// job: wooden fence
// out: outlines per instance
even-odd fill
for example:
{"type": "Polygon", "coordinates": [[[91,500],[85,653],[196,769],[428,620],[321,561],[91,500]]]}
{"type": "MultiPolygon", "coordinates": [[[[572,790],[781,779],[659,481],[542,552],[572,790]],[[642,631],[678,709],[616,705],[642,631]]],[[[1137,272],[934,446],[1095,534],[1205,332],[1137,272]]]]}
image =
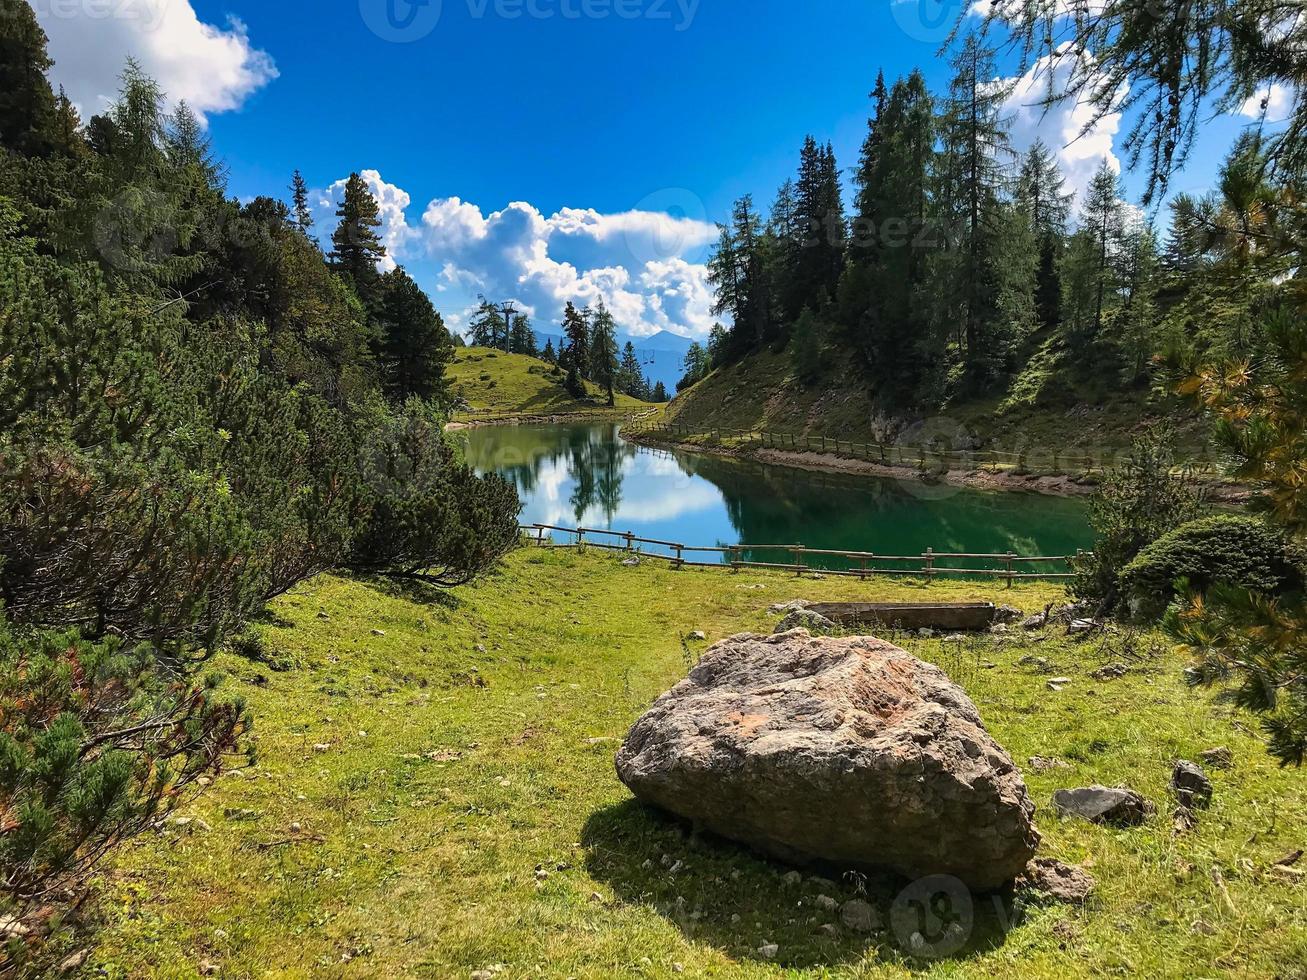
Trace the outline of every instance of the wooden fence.
{"type": "Polygon", "coordinates": [[[865,578],[883,575],[921,577],[930,580],[942,575],[974,576],[1004,579],[1009,587],[1017,580],[1065,580],[1074,577],[1073,562],[1090,554],[1082,551],[1075,556],[1019,556],[1014,553],[944,553],[928,549],[920,555],[885,555],[869,552],[809,548],[800,544],[768,545],[691,546],[681,543],[641,537],[634,533],[581,527],[573,528],[538,523],[520,526],[520,532],[540,547],[585,549],[591,547],[666,561],[674,568],[767,569],[802,574],[815,573],[865,578]],[[790,561],[755,561],[744,556],[773,551],[791,557],[790,561]],[[840,559],[849,565],[845,569],[809,564],[808,557],[840,559]],[[960,561],[989,561],[986,567],[956,567],[960,561]],[[717,561],[693,560],[685,555],[720,555],[717,561]],[[1060,571],[1035,570],[1034,564],[1058,564],[1060,571]],[[561,533],[573,539],[560,543],[553,541],[552,533],[561,533]],[[644,545],[666,549],[669,553],[644,550],[644,545]],[[886,563],[915,567],[879,567],[886,563]]]}

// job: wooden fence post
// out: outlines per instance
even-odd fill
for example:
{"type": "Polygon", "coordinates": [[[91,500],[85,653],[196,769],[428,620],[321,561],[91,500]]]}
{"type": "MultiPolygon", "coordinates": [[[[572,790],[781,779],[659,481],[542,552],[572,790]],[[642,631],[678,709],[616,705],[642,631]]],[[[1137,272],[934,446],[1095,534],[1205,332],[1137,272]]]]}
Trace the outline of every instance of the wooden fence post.
{"type": "Polygon", "coordinates": [[[675,544],[674,547],[676,554],[674,569],[679,571],[683,566],[684,562],[683,555],[683,545],[679,544],[675,544]]]}
{"type": "Polygon", "coordinates": [[[577,548],[578,552],[584,552],[584,529],[578,528],[577,531],[577,548]]]}
{"type": "Polygon", "coordinates": [[[1013,587],[1013,562],[1014,556],[1013,552],[1009,550],[1006,555],[1006,564],[1007,588],[1010,589],[1013,587]]]}
{"type": "Polygon", "coordinates": [[[934,557],[933,548],[928,548],[924,557],[924,568],[928,581],[933,581],[935,573],[934,570],[934,557]]]}

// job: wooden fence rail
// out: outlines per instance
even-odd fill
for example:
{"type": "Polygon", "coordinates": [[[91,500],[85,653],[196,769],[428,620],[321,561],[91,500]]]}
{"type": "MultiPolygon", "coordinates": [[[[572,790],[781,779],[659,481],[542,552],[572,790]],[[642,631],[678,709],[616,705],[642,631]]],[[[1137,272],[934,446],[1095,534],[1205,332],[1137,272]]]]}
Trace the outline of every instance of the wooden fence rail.
{"type": "Polygon", "coordinates": [[[1017,580],[1065,580],[1074,577],[1073,562],[1090,554],[1082,551],[1075,556],[1021,556],[1014,553],[945,553],[928,549],[921,555],[882,555],[874,552],[808,548],[800,544],[741,544],[721,546],[694,546],[676,542],[641,537],[632,532],[580,527],[575,528],[538,523],[520,526],[521,533],[531,538],[538,547],[585,549],[591,547],[671,562],[673,568],[696,567],[737,570],[747,568],[788,571],[798,574],[816,573],[864,578],[880,575],[897,575],[932,578],[941,575],[977,576],[1004,579],[1009,587],[1017,580]],[[783,552],[792,558],[789,562],[746,560],[744,555],[760,552],[783,552]],[[843,559],[850,568],[833,568],[807,563],[808,556],[843,559]],[[1017,571],[1036,563],[1057,564],[1065,571],[1017,571]],[[939,563],[977,560],[995,563],[985,567],[971,568],[939,563]],[[874,567],[876,562],[913,563],[918,567],[902,568],[874,567]],[[686,555],[722,555],[721,561],[699,561],[688,559],[686,555]],[[575,538],[560,544],[553,541],[553,532],[575,538]],[[644,550],[644,546],[668,549],[672,554],[644,550]]]}

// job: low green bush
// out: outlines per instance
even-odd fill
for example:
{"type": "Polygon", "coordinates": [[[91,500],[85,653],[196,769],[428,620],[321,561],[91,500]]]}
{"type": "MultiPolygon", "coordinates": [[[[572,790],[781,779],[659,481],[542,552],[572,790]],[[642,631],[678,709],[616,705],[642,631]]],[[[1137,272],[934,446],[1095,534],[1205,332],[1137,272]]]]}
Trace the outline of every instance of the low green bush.
{"type": "MultiPolygon", "coordinates": [[[[155,824],[248,750],[248,715],[242,700],[216,697],[216,677],[195,681],[159,667],[157,653],[146,646],[129,648],[114,636],[92,643],[73,634],[47,631],[12,632],[0,617],[0,812],[5,816],[0,841],[0,914],[18,923],[33,915],[32,938],[38,937],[41,906],[55,899],[81,895],[94,864],[112,847],[155,824]]],[[[23,956],[13,942],[6,951],[8,966],[23,956]]]]}
{"type": "Polygon", "coordinates": [[[1277,595],[1302,589],[1307,555],[1286,539],[1282,532],[1260,520],[1242,515],[1215,515],[1183,524],[1143,549],[1120,573],[1120,592],[1140,616],[1158,617],[1175,596],[1175,582],[1184,579],[1195,592],[1204,593],[1214,584],[1225,584],[1277,595]]]}

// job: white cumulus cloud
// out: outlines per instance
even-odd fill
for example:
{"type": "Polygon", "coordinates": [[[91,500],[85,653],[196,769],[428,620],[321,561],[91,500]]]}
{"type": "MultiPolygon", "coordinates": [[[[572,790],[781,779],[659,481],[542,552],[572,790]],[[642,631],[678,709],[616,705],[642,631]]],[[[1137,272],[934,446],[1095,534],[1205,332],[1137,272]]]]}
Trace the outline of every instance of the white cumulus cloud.
{"type": "Polygon", "coordinates": [[[1260,89],[1240,106],[1239,114],[1252,119],[1262,119],[1264,114],[1266,121],[1271,123],[1284,121],[1291,115],[1296,101],[1294,91],[1290,86],[1280,83],[1273,83],[1260,89]]]}
{"type": "Polygon", "coordinates": [[[272,57],[253,46],[243,22],[231,16],[222,26],[201,22],[190,0],[35,0],[33,7],[49,39],[49,51],[56,64],[50,73],[54,85],[62,85],[83,114],[99,113],[115,98],[124,64],[132,57],[160,84],[171,104],[184,99],[199,116],[237,109],[254,92],[278,76],[272,57]]]}
{"type": "MultiPolygon", "coordinates": [[[[1091,56],[1074,54],[1063,47],[1058,55],[1041,57],[1022,77],[1003,80],[1010,90],[1004,109],[1011,120],[1013,146],[1020,151],[1028,149],[1036,139],[1042,139],[1054,154],[1067,180],[1067,188],[1081,195],[1104,159],[1118,172],[1122,167],[1113,145],[1122,121],[1121,112],[1110,112],[1096,119],[1097,109],[1083,100],[1066,99],[1045,105],[1049,93],[1063,93],[1073,69],[1090,74],[1092,92],[1094,63],[1091,56]]],[[[1114,101],[1119,107],[1129,92],[1123,88],[1115,93],[1114,101]]]]}
{"type": "Polygon", "coordinates": [[[565,208],[547,217],[531,204],[518,201],[489,214],[457,197],[432,200],[422,215],[422,235],[426,256],[441,269],[435,291],[466,295],[474,290],[501,300],[510,298],[533,316],[537,330],[556,333],[564,304],[593,305],[603,300],[622,329],[639,337],[666,330],[688,336],[705,336],[712,325],[712,295],[705,266],[697,259],[717,234],[715,226],[700,220],[644,210],[605,214],[592,209],[565,208]]]}

